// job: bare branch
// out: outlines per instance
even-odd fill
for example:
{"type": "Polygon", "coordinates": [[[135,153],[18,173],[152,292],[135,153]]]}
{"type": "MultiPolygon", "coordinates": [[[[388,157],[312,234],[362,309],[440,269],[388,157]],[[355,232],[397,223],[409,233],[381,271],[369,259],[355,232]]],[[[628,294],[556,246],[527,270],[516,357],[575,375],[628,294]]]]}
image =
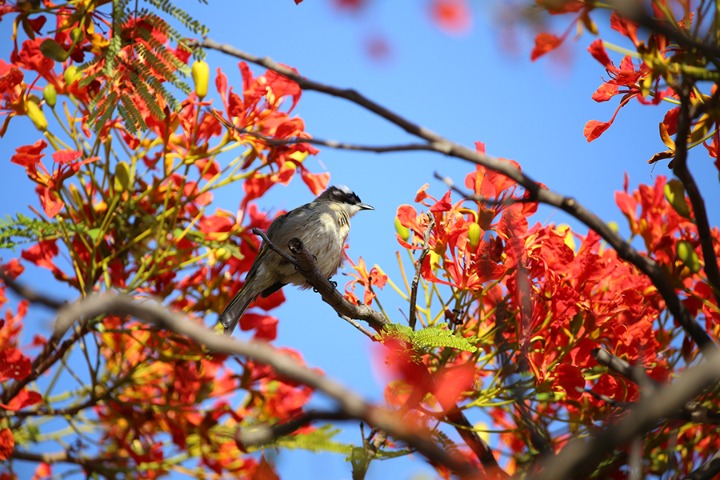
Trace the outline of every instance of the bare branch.
{"type": "Polygon", "coordinates": [[[238,428],[235,435],[236,441],[244,446],[260,446],[273,443],[280,438],[291,434],[295,432],[299,429],[317,421],[338,421],[351,420],[355,419],[346,412],[340,411],[328,411],[310,410],[286,422],[270,426],[249,429],[245,428],[238,428]]]}
{"type": "Polygon", "coordinates": [[[648,394],[652,392],[661,385],[651,379],[641,367],[634,366],[622,359],[612,354],[601,348],[595,348],[591,353],[597,362],[617,372],[630,380],[636,384],[648,394]]]}
{"type": "Polygon", "coordinates": [[[51,298],[17,282],[17,281],[8,275],[0,271],[0,280],[14,292],[25,299],[32,303],[40,304],[55,310],[63,306],[66,302],[51,298]]]}

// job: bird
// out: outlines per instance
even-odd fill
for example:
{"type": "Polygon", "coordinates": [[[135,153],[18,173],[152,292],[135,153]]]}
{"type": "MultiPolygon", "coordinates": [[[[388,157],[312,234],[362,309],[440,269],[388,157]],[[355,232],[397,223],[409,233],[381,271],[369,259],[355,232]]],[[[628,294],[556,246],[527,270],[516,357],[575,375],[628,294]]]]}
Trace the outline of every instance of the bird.
{"type": "MultiPolygon", "coordinates": [[[[319,271],[327,278],[331,278],[343,263],[343,254],[344,244],[350,230],[350,218],[362,210],[375,210],[372,206],[362,202],[358,196],[345,185],[329,187],[311,202],[303,205],[277,217],[270,225],[266,233],[268,240],[284,251],[288,253],[288,242],[293,238],[300,239],[309,253],[314,256],[319,271]]],[[[246,277],[244,284],[227,305],[219,318],[226,335],[230,336],[245,311],[258,296],[266,297],[288,284],[298,285],[302,289],[310,287],[303,275],[296,270],[295,266],[272,250],[264,242],[246,277]]]]}

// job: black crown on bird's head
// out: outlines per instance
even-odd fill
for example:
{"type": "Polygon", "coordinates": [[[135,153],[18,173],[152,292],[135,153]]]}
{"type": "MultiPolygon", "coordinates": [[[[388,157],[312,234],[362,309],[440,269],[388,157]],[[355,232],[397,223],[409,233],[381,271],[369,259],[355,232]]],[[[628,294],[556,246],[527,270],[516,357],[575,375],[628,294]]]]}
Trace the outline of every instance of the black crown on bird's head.
{"type": "Polygon", "coordinates": [[[356,194],[348,187],[344,185],[339,185],[337,186],[331,186],[317,197],[317,201],[329,201],[357,206],[361,209],[369,210],[374,208],[371,206],[363,203],[357,194],[356,194]]]}

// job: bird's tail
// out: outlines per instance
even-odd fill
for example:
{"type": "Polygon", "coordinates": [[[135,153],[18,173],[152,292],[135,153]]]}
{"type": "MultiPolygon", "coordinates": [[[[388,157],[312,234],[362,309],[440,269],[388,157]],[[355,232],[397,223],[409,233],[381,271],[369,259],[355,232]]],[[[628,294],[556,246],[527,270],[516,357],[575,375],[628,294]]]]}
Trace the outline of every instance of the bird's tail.
{"type": "Polygon", "coordinates": [[[254,301],[258,294],[251,287],[252,282],[247,281],[239,291],[225,308],[219,318],[224,330],[225,335],[231,335],[236,326],[243,314],[250,304],[254,301]]]}

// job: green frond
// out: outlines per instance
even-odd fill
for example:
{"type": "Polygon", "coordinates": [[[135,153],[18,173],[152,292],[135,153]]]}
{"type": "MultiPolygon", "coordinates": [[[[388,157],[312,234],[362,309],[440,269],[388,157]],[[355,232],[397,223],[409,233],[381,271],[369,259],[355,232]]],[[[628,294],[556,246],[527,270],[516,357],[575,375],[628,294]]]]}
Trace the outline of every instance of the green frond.
{"type": "MultiPolygon", "coordinates": [[[[139,107],[133,103],[131,92],[138,94],[153,117],[163,118],[165,104],[172,110],[177,110],[180,104],[171,92],[173,87],[188,95],[192,90],[185,80],[190,74],[190,67],[178,58],[172,49],[152,35],[154,30],[162,32],[171,43],[190,50],[186,43],[188,35],[180,32],[169,23],[173,21],[193,34],[204,36],[209,32],[208,28],[196,20],[183,9],[177,6],[170,0],[144,0],[148,7],[139,8],[135,0],[113,0],[111,36],[107,47],[101,56],[95,57],[78,67],[82,71],[102,61],[102,68],[81,80],[83,86],[106,76],[105,82],[96,98],[92,99],[90,125],[97,130],[116,110],[132,133],[147,128],[139,107]],[[148,28],[128,28],[128,22],[133,18],[141,18],[148,28]],[[132,51],[126,60],[120,60],[119,54],[130,47],[132,51]],[[125,72],[119,75],[118,63],[122,61],[125,72]],[[116,92],[112,102],[107,101],[111,92],[116,92]],[[125,93],[117,91],[118,84],[124,89],[125,93]],[[138,58],[142,61],[132,61],[138,58]]],[[[197,50],[193,54],[200,59],[204,56],[204,52],[197,50]]]]}
{"type": "Polygon", "coordinates": [[[413,345],[428,349],[440,347],[447,347],[470,352],[474,352],[478,349],[466,339],[456,335],[450,330],[441,325],[435,325],[415,332],[413,345]]]}
{"type": "Polygon", "coordinates": [[[120,95],[120,102],[117,106],[119,114],[126,120],[126,126],[131,133],[137,133],[138,130],[142,130],[147,128],[147,126],[142,118],[141,114],[133,102],[133,99],[126,95],[120,95]]]}
{"type": "MultiPolygon", "coordinates": [[[[40,219],[30,218],[22,214],[18,213],[14,218],[8,215],[4,218],[0,218],[0,248],[14,249],[15,247],[27,244],[34,244],[41,240],[47,240],[58,238],[62,230],[57,222],[50,222],[40,219]]],[[[66,222],[65,229],[73,231],[76,227],[66,222]]]]}
{"type": "Polygon", "coordinates": [[[151,114],[156,118],[161,119],[164,117],[164,113],[160,107],[154,100],[153,94],[149,91],[146,85],[134,72],[129,75],[133,82],[134,87],[143,99],[151,114]]]}
{"type": "Polygon", "coordinates": [[[167,103],[171,110],[176,110],[179,108],[179,104],[175,98],[155,76],[151,73],[149,68],[145,65],[139,64],[137,68],[140,78],[145,79],[154,92],[158,92],[167,103]]]}
{"type": "Polygon", "coordinates": [[[279,447],[295,450],[304,450],[314,452],[330,452],[350,455],[353,446],[332,440],[337,435],[340,430],[330,425],[324,425],[310,432],[299,435],[283,436],[275,445],[279,447]]]}
{"type": "Polygon", "coordinates": [[[386,338],[396,338],[411,343],[415,349],[422,350],[428,350],[441,347],[451,348],[464,351],[474,352],[478,349],[467,339],[456,335],[442,324],[428,327],[421,330],[415,331],[408,326],[400,324],[391,324],[384,327],[381,337],[386,338]]]}
{"type": "Polygon", "coordinates": [[[203,36],[207,34],[209,30],[208,28],[196,20],[184,10],[172,4],[171,0],[145,0],[151,5],[169,15],[180,23],[186,28],[192,32],[203,36]]]}
{"type": "Polygon", "coordinates": [[[438,442],[445,451],[455,454],[458,454],[459,452],[457,445],[449,436],[440,430],[436,430],[433,432],[433,436],[438,442]]]}
{"type": "MultiPolygon", "coordinates": [[[[162,59],[166,63],[186,74],[190,72],[190,67],[176,56],[174,52],[169,49],[155,38],[151,36],[147,41],[150,46],[162,59]]],[[[177,78],[177,74],[173,72],[173,76],[177,78]]]]}
{"type": "MultiPolygon", "coordinates": [[[[115,110],[115,106],[117,101],[118,95],[116,91],[112,91],[107,97],[101,108],[93,112],[94,115],[96,111],[97,112],[102,112],[102,115],[100,115],[95,123],[96,128],[101,128],[108,120],[111,116],[115,110]]],[[[88,121],[92,123],[92,119],[88,121]]]]}
{"type": "Polygon", "coordinates": [[[158,72],[165,78],[170,80],[175,76],[174,72],[170,69],[163,59],[162,59],[155,53],[160,53],[161,50],[154,52],[150,50],[140,41],[136,46],[138,55],[141,58],[149,65],[158,72]]]}
{"type": "Polygon", "coordinates": [[[114,101],[117,99],[117,92],[112,90],[111,89],[114,82],[108,81],[100,90],[96,96],[91,99],[89,106],[90,114],[88,118],[88,123],[96,128],[103,126],[97,122],[98,118],[103,117],[106,121],[115,109],[114,101]]]}

